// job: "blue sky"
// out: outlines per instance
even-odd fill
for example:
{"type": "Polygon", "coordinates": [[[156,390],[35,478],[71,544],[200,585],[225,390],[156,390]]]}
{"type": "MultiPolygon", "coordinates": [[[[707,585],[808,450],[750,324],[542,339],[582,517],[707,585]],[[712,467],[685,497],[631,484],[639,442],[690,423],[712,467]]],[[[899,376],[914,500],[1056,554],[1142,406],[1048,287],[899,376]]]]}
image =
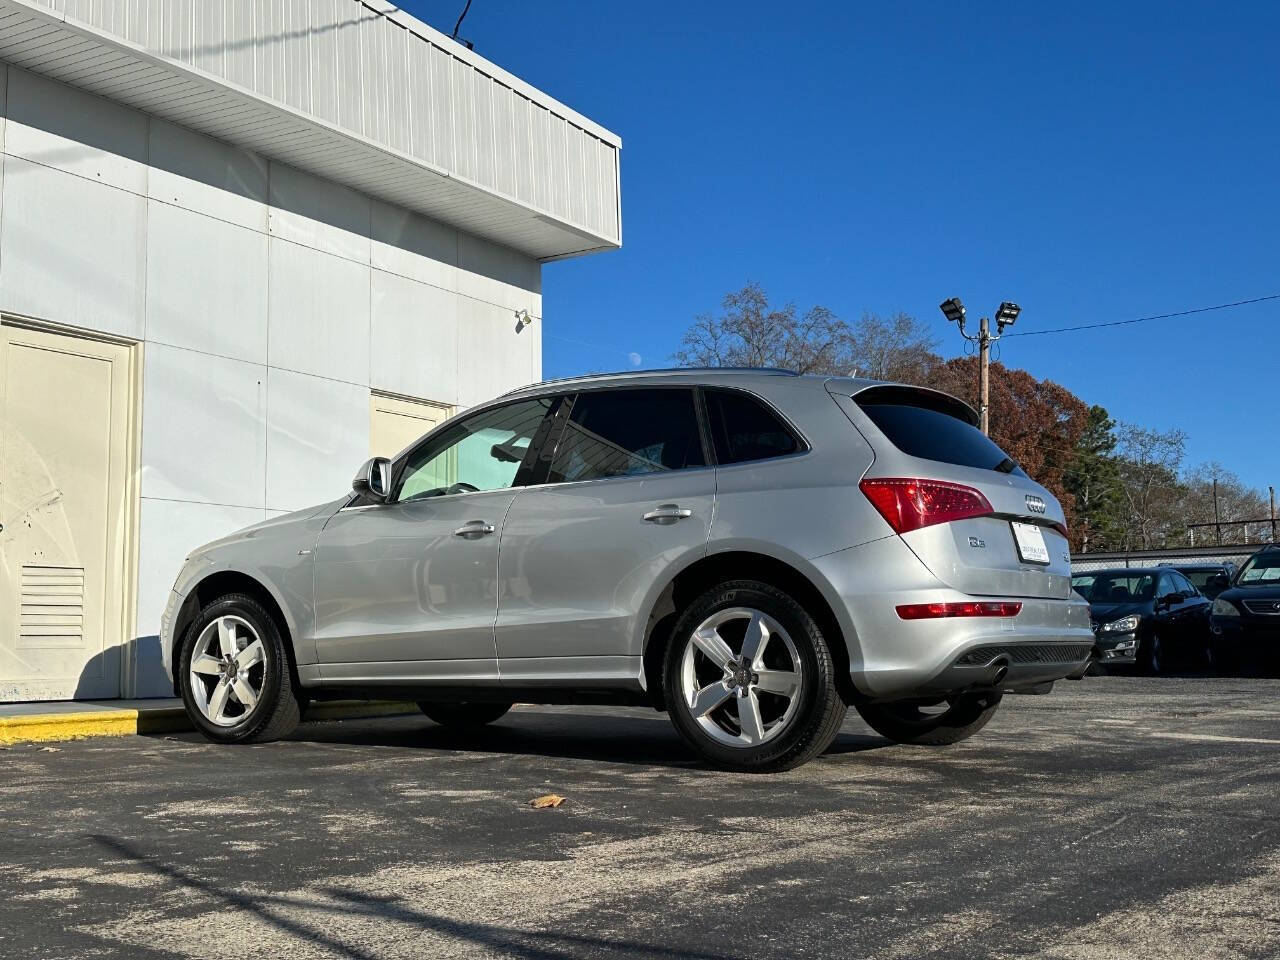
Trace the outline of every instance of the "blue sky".
{"type": "MultiPolygon", "coordinates": [[[[651,3],[475,0],[461,31],[480,53],[621,135],[624,249],[544,268],[544,375],[628,367],[636,353],[644,366],[665,366],[694,315],[716,309],[723,294],[755,279],[778,301],[825,305],[845,317],[904,310],[930,323],[950,356],[963,345],[936,310],[941,299],[958,294],[974,317],[1008,297],[1024,307],[1016,332],[1136,317],[1280,293],[1280,62],[1274,51],[1280,8],[1275,4],[1085,3],[1066,6],[985,3],[737,2],[651,3]]],[[[1121,419],[1188,431],[1190,461],[1221,460],[1253,485],[1280,484],[1280,446],[1272,404],[1251,401],[1280,384],[1280,300],[1245,308],[1091,332],[1005,339],[1003,360],[1063,384],[1121,419]]],[[[465,0],[419,0],[403,6],[448,34],[465,0]]]]}

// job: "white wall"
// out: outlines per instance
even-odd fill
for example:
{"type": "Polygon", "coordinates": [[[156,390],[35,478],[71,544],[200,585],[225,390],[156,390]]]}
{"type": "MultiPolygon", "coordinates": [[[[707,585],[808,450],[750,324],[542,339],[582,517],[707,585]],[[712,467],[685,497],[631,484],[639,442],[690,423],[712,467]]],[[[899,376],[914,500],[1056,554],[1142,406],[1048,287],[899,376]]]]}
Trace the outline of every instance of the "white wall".
{"type": "Polygon", "coordinates": [[[515,311],[542,317],[539,263],[354,191],[0,63],[0,312],[125,336],[144,343],[137,695],[165,695],[154,637],[172,579],[189,549],[252,522],[342,495],[369,450],[369,389],[468,406],[541,377],[540,322],[517,333],[515,311]]]}

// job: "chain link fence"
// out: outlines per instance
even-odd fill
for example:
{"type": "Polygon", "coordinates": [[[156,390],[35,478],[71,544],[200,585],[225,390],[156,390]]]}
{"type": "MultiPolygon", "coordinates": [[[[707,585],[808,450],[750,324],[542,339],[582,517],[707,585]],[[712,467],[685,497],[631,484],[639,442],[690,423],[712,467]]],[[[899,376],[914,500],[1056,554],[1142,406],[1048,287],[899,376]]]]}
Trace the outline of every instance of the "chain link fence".
{"type": "Polygon", "coordinates": [[[1114,567],[1151,567],[1161,565],[1174,565],[1231,562],[1238,566],[1266,543],[1195,547],[1078,554],[1072,556],[1072,573],[1079,573],[1114,567]]]}

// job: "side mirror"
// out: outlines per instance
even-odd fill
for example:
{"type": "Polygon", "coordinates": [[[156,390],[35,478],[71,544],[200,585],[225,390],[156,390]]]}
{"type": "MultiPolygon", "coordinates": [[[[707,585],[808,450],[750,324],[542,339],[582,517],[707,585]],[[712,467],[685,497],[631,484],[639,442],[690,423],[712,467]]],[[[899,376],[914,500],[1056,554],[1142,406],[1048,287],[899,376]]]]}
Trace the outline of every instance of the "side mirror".
{"type": "Polygon", "coordinates": [[[384,502],[390,494],[390,461],[383,457],[375,457],[365,462],[352,481],[352,489],[357,495],[371,499],[377,502],[384,502]]]}
{"type": "Polygon", "coordinates": [[[1230,579],[1226,573],[1214,573],[1209,581],[1209,585],[1219,590],[1226,590],[1230,585],[1230,579]]]}
{"type": "Polygon", "coordinates": [[[1180,602],[1184,599],[1183,595],[1176,592],[1172,592],[1158,599],[1160,604],[1167,607],[1180,602]]]}

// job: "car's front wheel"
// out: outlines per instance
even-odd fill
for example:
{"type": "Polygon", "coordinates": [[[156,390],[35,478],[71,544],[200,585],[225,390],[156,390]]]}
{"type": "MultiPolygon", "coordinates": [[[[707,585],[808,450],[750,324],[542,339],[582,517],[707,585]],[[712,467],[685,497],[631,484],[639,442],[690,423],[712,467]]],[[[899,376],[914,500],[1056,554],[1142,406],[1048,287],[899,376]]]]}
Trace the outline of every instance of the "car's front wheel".
{"type": "Polygon", "coordinates": [[[720,767],[747,772],[775,772],[799,766],[827,748],[838,732],[847,709],[835,686],[835,670],[827,642],[816,622],[797,601],[780,589],[761,582],[743,580],[718,584],[691,603],[678,617],[665,658],[663,683],[667,709],[678,732],[703,758],[720,767]]]}
{"type": "Polygon", "coordinates": [[[1000,704],[1001,694],[992,693],[960,695],[932,703],[877,703],[858,704],[857,709],[862,718],[873,730],[896,743],[916,745],[950,745],[974,735],[988,723],[1000,704]]]}
{"type": "Polygon", "coordinates": [[[265,742],[287,736],[298,725],[300,713],[282,636],[273,618],[256,598],[243,594],[223,596],[204,607],[185,633],[178,660],[179,686],[186,711],[193,724],[209,739],[223,743],[265,742]]]}
{"type": "Polygon", "coordinates": [[[462,728],[483,726],[501,718],[513,707],[512,703],[468,702],[442,702],[418,701],[418,707],[429,719],[443,726],[462,728]]]}

